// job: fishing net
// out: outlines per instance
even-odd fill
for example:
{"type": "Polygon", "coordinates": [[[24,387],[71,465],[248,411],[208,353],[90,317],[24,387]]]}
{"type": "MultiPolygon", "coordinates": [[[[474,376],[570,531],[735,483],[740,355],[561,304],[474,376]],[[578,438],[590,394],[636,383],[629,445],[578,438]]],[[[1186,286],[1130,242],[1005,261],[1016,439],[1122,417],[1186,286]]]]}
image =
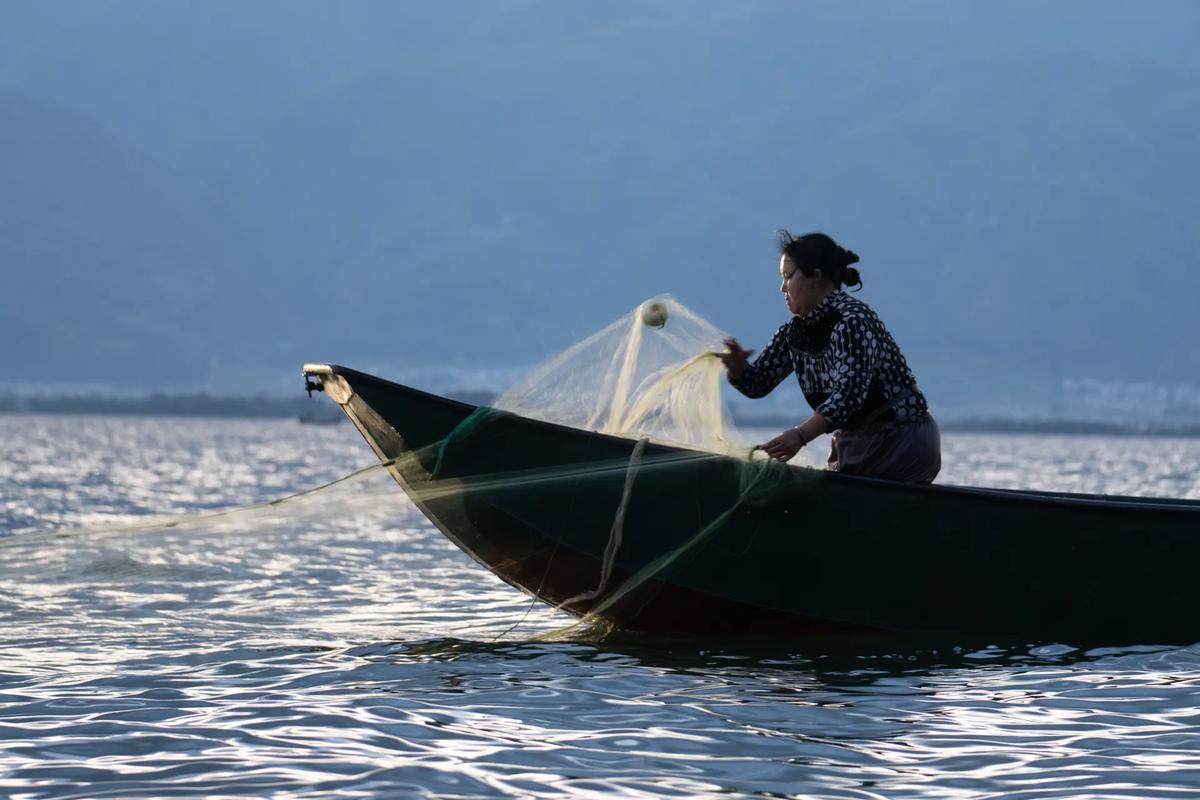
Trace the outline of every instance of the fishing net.
{"type": "MultiPolygon", "coordinates": [[[[54,536],[121,537],[132,533],[261,530],[268,518],[302,523],[306,530],[370,511],[380,498],[356,496],[341,504],[333,502],[348,488],[384,468],[399,480],[412,500],[447,532],[475,530],[488,537],[504,526],[536,533],[542,542],[573,535],[561,546],[587,558],[568,590],[549,600],[551,606],[581,616],[580,622],[549,634],[557,638],[603,638],[613,623],[654,600],[654,593],[727,538],[739,546],[774,492],[795,480],[795,472],[754,452],[736,430],[723,400],[724,370],[717,353],[723,350],[724,333],[668,295],[646,301],[595,333],[531,369],[492,405],[475,409],[439,439],[382,459],[382,463],[322,488],[257,506],[54,536]],[[594,459],[538,463],[535,470],[528,461],[499,451],[513,443],[503,433],[513,414],[626,439],[599,443],[594,459]],[[709,475],[704,492],[695,492],[697,473],[709,475]]],[[[536,579],[519,583],[536,598],[549,599],[536,579]]],[[[546,561],[545,574],[551,577],[561,568],[561,553],[546,561]]],[[[368,406],[355,413],[374,414],[368,406]]]]}
{"type": "MultiPolygon", "coordinates": [[[[433,446],[432,470],[403,483],[417,502],[471,524],[485,505],[534,528],[547,518],[542,507],[565,493],[603,492],[612,504],[603,552],[593,552],[599,566],[592,587],[555,602],[555,607],[583,615],[579,623],[555,633],[561,635],[606,635],[612,618],[628,616],[630,606],[646,602],[646,595],[723,532],[736,512],[763,505],[763,498],[792,479],[788,468],[767,459],[737,433],[722,397],[725,371],[719,357],[726,334],[669,295],[649,299],[605,327],[531,369],[491,406],[476,410],[433,446]],[[462,475],[458,468],[487,450],[488,427],[510,414],[635,440],[626,458],[543,467],[533,472],[462,475]],[[664,537],[661,515],[646,505],[671,506],[671,499],[648,500],[651,482],[673,469],[685,474],[715,459],[731,468],[724,497],[704,514],[669,520],[672,535],[664,537]],[[645,550],[646,539],[662,539],[652,558],[628,561],[630,550],[645,550]],[[647,452],[650,442],[675,446],[683,450],[647,452]]],[[[590,541],[597,546],[604,540],[592,519],[590,541]]]]}
{"type": "Polygon", "coordinates": [[[737,436],[722,396],[724,369],[717,353],[724,351],[725,334],[671,296],[662,295],[641,304],[602,329],[533,368],[495,402],[494,407],[523,416],[591,431],[672,444],[719,453],[747,452],[749,446],[737,436]]]}

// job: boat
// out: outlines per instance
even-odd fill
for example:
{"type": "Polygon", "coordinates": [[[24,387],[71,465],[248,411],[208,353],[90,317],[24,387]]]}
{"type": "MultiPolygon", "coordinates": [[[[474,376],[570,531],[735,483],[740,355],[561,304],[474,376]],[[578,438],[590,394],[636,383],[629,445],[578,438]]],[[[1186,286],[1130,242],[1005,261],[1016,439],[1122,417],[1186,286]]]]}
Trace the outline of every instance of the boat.
{"type": "Polygon", "coordinates": [[[342,423],[346,420],[345,416],[320,416],[314,413],[308,412],[297,416],[298,423],[305,425],[315,424],[316,425],[325,425],[342,423]]]}
{"type": "Polygon", "coordinates": [[[900,483],[740,458],[576,429],[456,401],[334,364],[306,364],[306,387],[324,392],[338,404],[412,501],[458,547],[512,586],[577,616],[591,616],[621,630],[691,635],[799,636],[874,631],[1080,643],[1167,644],[1200,641],[1200,501],[900,483]],[[617,548],[605,559],[617,527],[624,531],[617,548]],[[746,486],[763,474],[770,476],[752,492],[746,486]]]}

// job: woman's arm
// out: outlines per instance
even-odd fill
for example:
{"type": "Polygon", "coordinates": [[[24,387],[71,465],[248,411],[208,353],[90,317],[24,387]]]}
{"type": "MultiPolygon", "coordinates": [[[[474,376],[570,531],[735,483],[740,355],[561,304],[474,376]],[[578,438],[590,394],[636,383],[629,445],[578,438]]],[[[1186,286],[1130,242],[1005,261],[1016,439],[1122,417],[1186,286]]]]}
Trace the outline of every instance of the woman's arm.
{"type": "Polygon", "coordinates": [[[833,430],[832,424],[820,413],[815,413],[801,425],[789,429],[778,436],[759,446],[768,456],[785,462],[789,460],[803,447],[817,437],[833,430]]]}
{"type": "Polygon", "coordinates": [[[725,364],[730,384],[742,394],[751,398],[759,398],[767,395],[787,377],[794,369],[786,339],[787,324],[781,326],[761,354],[751,363],[747,363],[747,357],[752,351],[742,349],[735,339],[726,340],[727,352],[721,355],[721,360],[725,364]]]}

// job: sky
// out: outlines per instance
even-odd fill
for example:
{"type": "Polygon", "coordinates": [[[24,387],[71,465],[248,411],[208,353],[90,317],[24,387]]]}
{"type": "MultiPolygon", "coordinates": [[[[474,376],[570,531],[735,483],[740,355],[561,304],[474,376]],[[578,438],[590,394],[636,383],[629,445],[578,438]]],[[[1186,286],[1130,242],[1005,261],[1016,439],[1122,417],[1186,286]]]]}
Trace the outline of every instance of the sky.
{"type": "Polygon", "coordinates": [[[863,292],[900,343],[935,409],[951,414],[1200,420],[1200,321],[1195,314],[1199,249],[1200,6],[1193,2],[650,3],[116,2],[7,2],[0,7],[0,337],[7,347],[2,390],[210,391],[237,395],[292,392],[304,361],[334,361],[435,390],[503,388],[520,370],[598,329],[649,296],[667,291],[748,346],[760,346],[787,316],[777,291],[775,229],[825,230],[862,256],[863,292]]]}

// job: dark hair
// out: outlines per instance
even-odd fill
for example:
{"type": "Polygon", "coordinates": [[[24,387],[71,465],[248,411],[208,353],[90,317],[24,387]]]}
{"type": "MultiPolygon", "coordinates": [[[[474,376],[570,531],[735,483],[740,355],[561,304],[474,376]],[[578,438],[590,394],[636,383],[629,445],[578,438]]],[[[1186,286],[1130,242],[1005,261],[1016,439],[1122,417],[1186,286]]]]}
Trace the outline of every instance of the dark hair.
{"type": "Polygon", "coordinates": [[[851,266],[859,261],[859,257],[852,251],[842,247],[826,234],[818,232],[809,233],[796,237],[786,230],[780,229],[778,233],[779,254],[787,256],[806,277],[812,277],[815,270],[819,269],[839,287],[843,285],[860,289],[863,285],[859,270],[851,266]]]}

